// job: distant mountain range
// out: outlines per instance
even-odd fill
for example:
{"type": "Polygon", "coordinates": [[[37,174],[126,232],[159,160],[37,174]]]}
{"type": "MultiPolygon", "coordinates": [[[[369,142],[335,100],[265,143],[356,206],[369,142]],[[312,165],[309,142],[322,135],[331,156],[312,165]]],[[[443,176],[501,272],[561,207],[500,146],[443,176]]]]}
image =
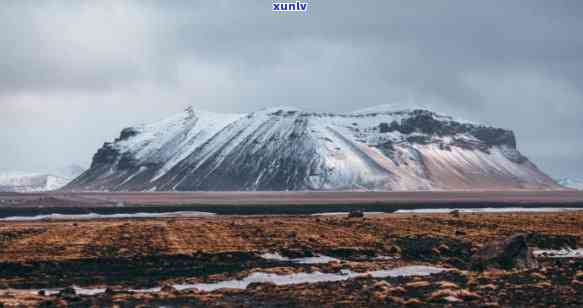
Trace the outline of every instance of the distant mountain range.
{"type": "Polygon", "coordinates": [[[49,173],[39,173],[15,171],[0,171],[0,192],[35,192],[56,190],[61,188],[73,179],[81,174],[84,170],[83,168],[77,165],[71,165],[57,169],[49,173]]]}
{"type": "Polygon", "coordinates": [[[558,184],[542,172],[517,150],[515,134],[511,131],[464,121],[423,109],[396,110],[387,106],[379,106],[350,113],[312,113],[288,107],[270,108],[247,114],[224,114],[196,111],[192,108],[156,123],[125,128],[116,140],[104,144],[95,154],[90,168],[64,188],[69,190],[158,191],[297,190],[453,190],[562,189],[558,184]]]}
{"type": "Polygon", "coordinates": [[[582,179],[563,178],[559,179],[557,181],[560,185],[565,187],[574,189],[579,190],[583,190],[583,179],[582,179]]]}

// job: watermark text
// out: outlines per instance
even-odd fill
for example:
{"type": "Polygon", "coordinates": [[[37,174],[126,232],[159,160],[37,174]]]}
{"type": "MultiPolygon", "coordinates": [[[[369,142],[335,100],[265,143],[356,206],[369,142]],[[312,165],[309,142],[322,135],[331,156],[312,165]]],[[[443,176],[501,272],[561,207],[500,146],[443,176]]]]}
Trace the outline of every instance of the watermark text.
{"type": "Polygon", "coordinates": [[[272,5],[272,11],[277,12],[307,12],[308,8],[308,2],[295,1],[297,2],[293,3],[295,2],[273,2],[272,5]]]}

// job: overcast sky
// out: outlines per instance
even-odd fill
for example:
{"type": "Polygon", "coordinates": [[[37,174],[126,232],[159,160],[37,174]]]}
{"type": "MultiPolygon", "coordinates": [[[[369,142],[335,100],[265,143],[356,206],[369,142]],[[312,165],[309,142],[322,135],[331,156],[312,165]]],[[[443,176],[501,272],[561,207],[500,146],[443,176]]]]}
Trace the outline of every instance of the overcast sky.
{"type": "Polygon", "coordinates": [[[3,1],[0,13],[0,169],[32,171],[50,170],[74,162],[88,166],[97,148],[116,137],[121,128],[134,124],[153,121],[180,111],[186,106],[218,112],[250,112],[266,106],[288,105],[311,111],[346,112],[374,105],[391,103],[420,105],[464,118],[514,130],[517,134],[519,149],[543,170],[554,176],[583,176],[583,1],[540,0],[380,1],[311,1],[307,13],[284,14],[271,12],[271,1],[3,1]]]}

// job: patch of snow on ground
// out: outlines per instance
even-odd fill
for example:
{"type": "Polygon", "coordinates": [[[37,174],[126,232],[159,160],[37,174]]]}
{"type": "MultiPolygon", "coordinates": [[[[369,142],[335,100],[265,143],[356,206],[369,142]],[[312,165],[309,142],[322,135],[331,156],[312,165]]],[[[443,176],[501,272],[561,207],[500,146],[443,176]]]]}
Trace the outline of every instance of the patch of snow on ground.
{"type": "Polygon", "coordinates": [[[534,250],[533,253],[536,257],[563,258],[583,258],[583,249],[561,249],[559,250],[534,250]]]}
{"type": "Polygon", "coordinates": [[[400,258],[396,256],[386,256],[380,255],[382,256],[377,256],[372,259],[375,260],[395,260],[400,258]]]}
{"type": "Polygon", "coordinates": [[[13,216],[2,218],[0,218],[0,221],[25,221],[48,220],[80,220],[101,219],[124,218],[149,218],[172,217],[188,217],[211,216],[215,215],[214,213],[193,211],[179,211],[177,212],[155,213],[130,213],[108,214],[98,214],[94,213],[84,214],[54,214],[30,216],[13,216]]]}
{"type": "Polygon", "coordinates": [[[347,270],[343,270],[339,273],[324,273],[320,272],[304,273],[296,273],[285,275],[257,272],[252,274],[241,280],[232,280],[213,283],[183,284],[173,285],[177,290],[194,289],[209,292],[224,288],[245,289],[250,283],[273,283],[277,285],[290,285],[308,283],[328,282],[341,281],[364,276],[370,275],[375,278],[397,277],[406,276],[427,276],[445,271],[446,269],[437,267],[427,266],[406,266],[389,270],[381,270],[362,273],[358,273],[347,270]]]}
{"type": "MultiPolygon", "coordinates": [[[[172,286],[178,291],[190,289],[196,289],[201,291],[210,292],[220,289],[226,288],[237,289],[246,289],[251,283],[272,283],[278,285],[290,285],[308,283],[328,282],[341,281],[369,275],[375,278],[418,276],[427,276],[448,270],[444,268],[429,266],[417,266],[407,266],[386,270],[381,270],[359,273],[348,270],[341,270],[340,273],[324,273],[320,272],[304,273],[296,273],[284,275],[275,274],[271,273],[255,272],[241,280],[232,280],[210,283],[184,284],[176,284],[172,286]]],[[[77,294],[86,295],[93,295],[105,292],[106,288],[86,288],[74,287],[77,294]]],[[[129,289],[129,291],[135,292],[148,293],[161,292],[161,287],[155,287],[146,289],[129,289]]],[[[63,289],[42,289],[49,294],[56,294],[63,289]]],[[[39,290],[30,290],[36,293],[39,290]]]]}
{"type": "MultiPolygon", "coordinates": [[[[90,296],[103,293],[107,290],[104,288],[85,288],[74,286],[73,285],[73,289],[74,289],[76,294],[81,295],[86,295],[90,296]]],[[[43,289],[47,295],[55,295],[59,293],[62,289],[43,289]]]]}
{"type": "Polygon", "coordinates": [[[321,255],[315,257],[295,258],[282,257],[279,253],[265,253],[261,255],[261,257],[268,260],[282,261],[287,262],[291,262],[301,264],[324,264],[329,263],[335,261],[340,261],[339,259],[327,256],[321,255]]]}

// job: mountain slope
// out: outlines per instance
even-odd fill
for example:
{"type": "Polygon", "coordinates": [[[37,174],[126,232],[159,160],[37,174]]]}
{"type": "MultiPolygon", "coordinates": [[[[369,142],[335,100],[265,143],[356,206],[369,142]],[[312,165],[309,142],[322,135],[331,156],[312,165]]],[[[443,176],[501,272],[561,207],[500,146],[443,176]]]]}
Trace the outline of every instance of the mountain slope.
{"type": "Polygon", "coordinates": [[[405,190],[484,189],[560,189],[558,185],[541,171],[517,150],[514,134],[507,130],[488,127],[461,121],[425,110],[388,110],[385,105],[348,114],[310,113],[287,107],[271,108],[248,114],[219,114],[207,112],[195,112],[192,108],[154,124],[125,128],[113,143],[105,143],[94,156],[91,168],[69,184],[65,189],[78,190],[331,190],[354,189],[405,190]]]}

